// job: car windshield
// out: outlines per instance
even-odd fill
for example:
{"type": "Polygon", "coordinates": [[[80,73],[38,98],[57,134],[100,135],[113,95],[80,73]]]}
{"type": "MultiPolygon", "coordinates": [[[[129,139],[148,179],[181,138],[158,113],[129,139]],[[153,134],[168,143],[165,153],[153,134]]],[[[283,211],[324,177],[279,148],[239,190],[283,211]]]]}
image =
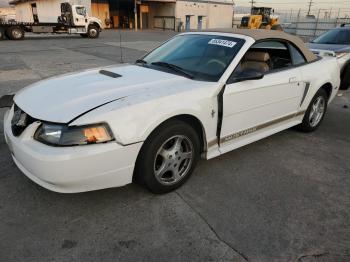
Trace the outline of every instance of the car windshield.
{"type": "Polygon", "coordinates": [[[313,43],[324,44],[332,44],[345,45],[350,44],[350,30],[338,29],[334,29],[327,32],[314,40],[313,43]]]}
{"type": "Polygon", "coordinates": [[[244,43],[243,39],[224,36],[195,34],[185,34],[176,36],[144,57],[143,59],[136,62],[142,65],[153,69],[160,70],[185,76],[197,80],[214,81],[218,81],[224,72],[238,52],[244,43]]]}

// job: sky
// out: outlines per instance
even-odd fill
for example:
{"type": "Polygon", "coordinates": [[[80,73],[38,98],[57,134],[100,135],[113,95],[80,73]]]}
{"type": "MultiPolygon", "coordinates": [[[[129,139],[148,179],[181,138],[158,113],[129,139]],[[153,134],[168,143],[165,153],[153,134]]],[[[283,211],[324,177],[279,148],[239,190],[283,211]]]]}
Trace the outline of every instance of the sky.
{"type": "Polygon", "coordinates": [[[8,4],[8,0],[0,0],[0,6],[7,6],[8,4]]]}

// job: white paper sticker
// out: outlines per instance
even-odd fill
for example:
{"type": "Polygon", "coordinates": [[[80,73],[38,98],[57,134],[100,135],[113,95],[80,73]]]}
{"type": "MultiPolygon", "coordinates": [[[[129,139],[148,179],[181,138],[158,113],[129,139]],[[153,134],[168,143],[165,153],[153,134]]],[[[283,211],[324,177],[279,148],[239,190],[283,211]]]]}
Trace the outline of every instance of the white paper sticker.
{"type": "Polygon", "coordinates": [[[207,43],[209,44],[222,46],[231,48],[235,46],[237,43],[237,42],[221,39],[212,39],[207,43]]]}

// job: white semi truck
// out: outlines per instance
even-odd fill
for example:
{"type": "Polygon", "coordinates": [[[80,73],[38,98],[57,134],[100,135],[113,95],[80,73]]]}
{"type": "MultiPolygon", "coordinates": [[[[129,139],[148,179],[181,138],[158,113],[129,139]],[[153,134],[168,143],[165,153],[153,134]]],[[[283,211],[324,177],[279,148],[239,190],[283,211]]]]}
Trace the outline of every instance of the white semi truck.
{"type": "Polygon", "coordinates": [[[0,40],[6,37],[11,40],[20,40],[24,38],[25,32],[29,32],[41,34],[45,33],[70,34],[80,34],[82,37],[97,38],[102,29],[102,22],[97,18],[89,16],[86,7],[82,5],[72,5],[67,2],[60,4],[61,11],[61,15],[57,17],[57,22],[40,22],[38,18],[39,16],[36,9],[32,9],[33,13],[34,21],[20,21],[0,22],[0,40]]]}

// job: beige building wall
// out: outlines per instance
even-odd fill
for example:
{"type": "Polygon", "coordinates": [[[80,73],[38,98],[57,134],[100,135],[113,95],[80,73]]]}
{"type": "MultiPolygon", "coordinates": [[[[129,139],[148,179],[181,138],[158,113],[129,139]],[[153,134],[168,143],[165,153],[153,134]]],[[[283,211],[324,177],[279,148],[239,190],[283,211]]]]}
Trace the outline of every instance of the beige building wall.
{"type": "Polygon", "coordinates": [[[202,25],[202,29],[221,28],[232,28],[233,10],[233,5],[227,3],[198,1],[194,2],[188,1],[178,0],[176,4],[176,18],[182,20],[184,29],[186,25],[186,15],[190,15],[190,30],[198,30],[198,16],[203,16],[202,25]]]}
{"type": "Polygon", "coordinates": [[[16,13],[15,8],[11,7],[0,7],[0,20],[6,21],[10,19],[15,19],[15,17],[16,13]]]}
{"type": "Polygon", "coordinates": [[[16,4],[16,21],[23,22],[34,22],[33,17],[31,6],[32,3],[36,3],[38,14],[39,23],[40,22],[53,23],[57,23],[57,19],[61,14],[60,4],[64,2],[70,2],[71,4],[75,4],[84,5],[87,9],[89,14],[91,15],[91,0],[73,0],[69,1],[65,0],[38,0],[36,1],[32,1],[21,3],[16,4]]]}
{"type": "Polygon", "coordinates": [[[16,12],[14,7],[0,7],[0,16],[10,15],[14,15],[16,12]]]}

